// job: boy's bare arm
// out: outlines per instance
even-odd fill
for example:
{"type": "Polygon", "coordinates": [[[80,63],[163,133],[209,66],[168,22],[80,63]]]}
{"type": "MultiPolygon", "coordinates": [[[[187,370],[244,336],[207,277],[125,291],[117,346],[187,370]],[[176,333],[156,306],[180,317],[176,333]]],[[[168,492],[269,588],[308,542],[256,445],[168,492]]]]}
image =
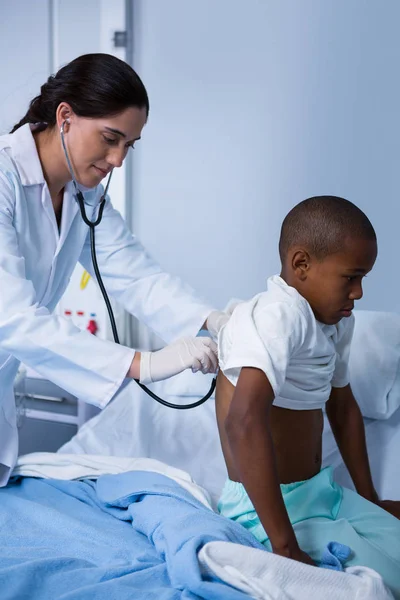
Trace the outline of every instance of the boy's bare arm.
{"type": "Polygon", "coordinates": [[[365,498],[373,502],[378,502],[378,497],[373,484],[366,445],[364,424],[360,410],[352,392],[350,385],[340,388],[333,388],[329,400],[326,405],[326,411],[332,430],[345,464],[347,467],[356,489],[359,494],[365,498]]]}
{"type": "Polygon", "coordinates": [[[253,368],[242,368],[224,425],[237,472],[253,504],[263,526],[269,537],[274,553],[295,559],[308,564],[314,564],[309,556],[299,548],[297,541],[282,498],[275,460],[274,450],[270,430],[270,412],[274,397],[272,388],[266,376],[261,370],[253,368]]]}
{"type": "Polygon", "coordinates": [[[333,388],[328,402],[326,406],[326,412],[340,451],[358,493],[368,500],[377,504],[398,518],[400,518],[400,501],[380,500],[373,484],[370,468],[366,444],[364,423],[361,412],[352,392],[350,385],[343,388],[333,388]]]}

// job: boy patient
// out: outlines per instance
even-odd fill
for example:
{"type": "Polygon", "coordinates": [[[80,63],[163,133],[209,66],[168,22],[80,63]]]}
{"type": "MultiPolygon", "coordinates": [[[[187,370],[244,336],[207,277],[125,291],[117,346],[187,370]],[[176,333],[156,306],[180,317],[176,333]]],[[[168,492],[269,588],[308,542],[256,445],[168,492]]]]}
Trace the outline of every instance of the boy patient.
{"type": "Polygon", "coordinates": [[[379,572],[396,597],[400,595],[400,502],[379,500],[371,478],[362,416],[349,384],[348,364],[349,352],[354,327],[353,304],[363,296],[362,280],[373,268],[377,255],[377,242],[374,229],[365,214],[351,202],[338,197],[322,196],[305,200],[292,209],[283,222],[280,240],[281,275],[269,278],[266,291],[237,306],[219,336],[220,371],[217,382],[216,397],[217,416],[222,448],[229,476],[219,502],[220,513],[240,523],[254,534],[258,540],[274,553],[309,564],[321,561],[322,551],[331,540],[350,546],[352,554],[346,565],[367,565],[379,572]],[[331,466],[321,470],[323,419],[324,407],[343,458],[358,493],[340,487],[333,480],[331,466]]]}

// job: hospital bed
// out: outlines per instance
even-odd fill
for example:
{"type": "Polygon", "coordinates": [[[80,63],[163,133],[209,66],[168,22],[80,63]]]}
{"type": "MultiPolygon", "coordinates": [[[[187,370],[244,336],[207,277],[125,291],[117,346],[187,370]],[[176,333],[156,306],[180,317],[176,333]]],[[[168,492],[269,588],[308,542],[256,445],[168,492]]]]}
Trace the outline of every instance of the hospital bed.
{"type": "MultiPolygon", "coordinates": [[[[0,585],[2,598],[69,598],[119,598],[262,598],[269,599],[325,597],[335,600],[356,598],[388,600],[392,596],[371,573],[340,573],[299,564],[265,552],[246,530],[214,513],[226,475],[214,414],[214,399],[191,411],[174,411],[157,404],[130,382],[105,410],[83,426],[75,437],[56,454],[38,453],[19,458],[14,483],[0,493],[0,557],[0,585]]],[[[400,479],[398,475],[400,434],[400,316],[361,312],[356,315],[356,330],[350,363],[353,388],[365,415],[366,432],[374,481],[381,497],[400,499],[400,479]]],[[[175,403],[193,401],[209,388],[209,377],[185,373],[168,381],[154,384],[155,392],[175,403]]],[[[335,466],[335,478],[339,483],[353,487],[342,462],[327,422],[324,433],[324,463],[335,466]]]]}

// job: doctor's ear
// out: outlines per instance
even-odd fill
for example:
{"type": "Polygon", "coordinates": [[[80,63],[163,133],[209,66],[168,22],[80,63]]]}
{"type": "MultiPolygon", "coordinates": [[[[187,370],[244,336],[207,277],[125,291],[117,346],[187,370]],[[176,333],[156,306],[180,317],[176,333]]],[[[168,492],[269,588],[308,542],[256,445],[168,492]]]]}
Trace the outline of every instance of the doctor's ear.
{"type": "Polygon", "coordinates": [[[71,123],[71,118],[73,114],[73,111],[69,104],[63,102],[57,107],[56,114],[56,121],[59,128],[64,125],[66,133],[68,131],[68,127],[71,123]]]}
{"type": "Polygon", "coordinates": [[[303,249],[294,249],[292,254],[291,261],[291,265],[294,275],[301,281],[306,281],[308,273],[311,267],[311,257],[307,251],[303,249]]]}

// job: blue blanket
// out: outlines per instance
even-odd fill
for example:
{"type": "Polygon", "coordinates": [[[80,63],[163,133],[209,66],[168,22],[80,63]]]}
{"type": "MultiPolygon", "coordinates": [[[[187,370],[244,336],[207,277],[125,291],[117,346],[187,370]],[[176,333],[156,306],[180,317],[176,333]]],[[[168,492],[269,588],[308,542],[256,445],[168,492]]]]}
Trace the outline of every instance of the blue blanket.
{"type": "Polygon", "coordinates": [[[256,539],[241,526],[210,511],[170,478],[154,473],[137,471],[116,475],[101,476],[97,481],[67,481],[26,478],[13,481],[5,488],[0,489],[0,596],[2,600],[76,600],[175,599],[242,600],[248,596],[222,582],[209,573],[201,573],[196,554],[207,541],[224,540],[263,549],[256,539]]]}

